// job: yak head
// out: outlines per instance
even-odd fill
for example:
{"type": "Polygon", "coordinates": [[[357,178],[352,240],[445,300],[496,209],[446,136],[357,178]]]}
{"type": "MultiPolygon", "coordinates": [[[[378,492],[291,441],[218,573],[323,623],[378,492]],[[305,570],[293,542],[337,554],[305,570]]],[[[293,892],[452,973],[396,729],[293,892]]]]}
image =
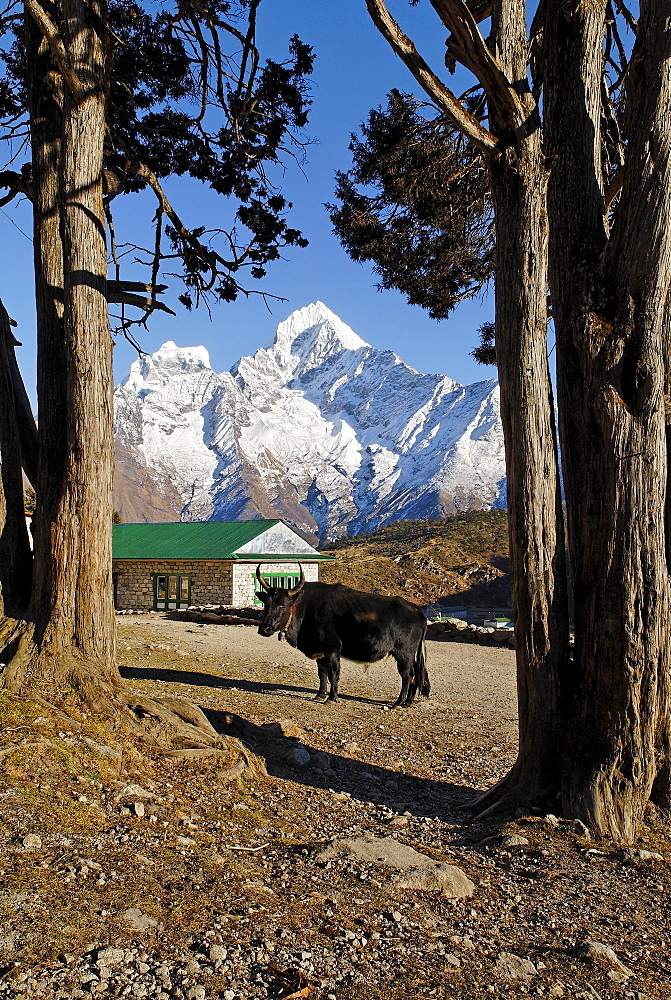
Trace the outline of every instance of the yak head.
{"type": "Polygon", "coordinates": [[[264,614],[258,629],[260,635],[268,637],[277,632],[282,633],[288,628],[296,608],[297,599],[303,589],[305,582],[304,573],[300,564],[300,579],[294,588],[273,587],[269,586],[260,574],[260,563],[256,571],[256,577],[262,589],[256,593],[257,598],[264,604],[265,609],[264,614]]]}

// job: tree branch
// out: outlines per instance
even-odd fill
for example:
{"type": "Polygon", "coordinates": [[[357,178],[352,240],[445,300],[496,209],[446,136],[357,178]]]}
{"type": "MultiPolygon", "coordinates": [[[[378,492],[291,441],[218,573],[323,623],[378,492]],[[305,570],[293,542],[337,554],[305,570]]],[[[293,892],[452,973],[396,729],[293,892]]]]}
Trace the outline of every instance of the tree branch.
{"type": "Polygon", "coordinates": [[[459,61],[476,76],[488,95],[489,100],[497,106],[498,115],[505,123],[518,128],[527,117],[527,112],[503,70],[488,48],[480,32],[473,14],[464,0],[429,0],[441,20],[457,41],[459,61]]]}
{"type": "Polygon", "coordinates": [[[375,25],[392,48],[402,60],[425,91],[461,132],[467,136],[475,145],[491,158],[499,153],[499,143],[497,137],[484,128],[477,119],[466,110],[453,93],[434,73],[418,52],[414,44],[403,32],[386,7],[384,0],[366,0],[368,11],[375,25]]]}
{"type": "Polygon", "coordinates": [[[0,172],[0,188],[9,188],[9,194],[1,200],[0,205],[8,204],[18,194],[24,194],[32,203],[33,197],[33,189],[30,177],[22,172],[6,170],[0,172]]]}
{"type": "Polygon", "coordinates": [[[72,65],[64,43],[57,28],[40,5],[34,0],[24,0],[26,9],[39,29],[48,44],[58,68],[76,103],[81,103],[86,96],[86,92],[72,65]]]}

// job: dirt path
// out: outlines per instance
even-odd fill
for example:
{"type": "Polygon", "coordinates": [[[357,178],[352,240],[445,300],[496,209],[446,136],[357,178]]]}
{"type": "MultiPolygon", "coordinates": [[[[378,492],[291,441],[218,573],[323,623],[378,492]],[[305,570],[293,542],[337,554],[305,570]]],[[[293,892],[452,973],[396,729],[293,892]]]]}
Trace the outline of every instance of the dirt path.
{"type": "Polygon", "coordinates": [[[400,680],[392,658],[366,667],[342,660],[339,703],[323,705],[312,701],[318,685],[316,665],[286,643],[259,636],[253,627],[193,624],[150,615],[121,618],[119,630],[119,657],[124,677],[134,680],[143,691],[180,689],[203,708],[232,712],[259,725],[288,718],[309,734],[312,746],[327,752],[356,741],[358,757],[395,770],[411,761],[414,774],[465,779],[472,788],[486,787],[500,777],[514,761],[516,729],[515,657],[511,649],[440,641],[427,642],[427,661],[433,691],[428,701],[417,701],[410,710],[389,710],[400,690],[400,680]]]}

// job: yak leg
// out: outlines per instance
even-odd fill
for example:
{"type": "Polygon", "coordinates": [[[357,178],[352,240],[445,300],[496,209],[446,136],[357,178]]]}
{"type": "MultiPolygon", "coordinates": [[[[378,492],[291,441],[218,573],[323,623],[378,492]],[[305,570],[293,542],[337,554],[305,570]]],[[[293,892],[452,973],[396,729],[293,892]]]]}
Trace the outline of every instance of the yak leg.
{"type": "Polygon", "coordinates": [[[328,671],[328,676],[330,684],[330,691],[327,700],[329,702],[334,702],[338,701],[338,691],[340,671],[340,655],[339,651],[335,650],[328,654],[325,654],[324,659],[325,664],[328,671]]]}
{"type": "Polygon", "coordinates": [[[416,694],[417,686],[415,677],[413,660],[409,657],[403,656],[399,654],[394,654],[401,679],[401,689],[398,697],[393,707],[409,707],[413,702],[416,694]]]}
{"type": "Polygon", "coordinates": [[[319,681],[319,688],[317,693],[313,699],[317,701],[325,700],[328,693],[329,674],[327,660],[323,653],[315,658],[317,662],[319,681]]]}

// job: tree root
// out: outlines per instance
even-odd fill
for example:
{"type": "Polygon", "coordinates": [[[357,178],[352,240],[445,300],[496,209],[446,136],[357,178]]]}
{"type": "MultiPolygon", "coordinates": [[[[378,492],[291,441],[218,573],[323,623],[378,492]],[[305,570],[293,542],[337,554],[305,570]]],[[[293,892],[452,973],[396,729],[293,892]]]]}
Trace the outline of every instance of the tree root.
{"type": "MultiPolygon", "coordinates": [[[[8,666],[16,654],[17,648],[23,637],[28,633],[32,635],[32,624],[24,620],[5,617],[0,617],[0,662],[5,665],[0,673],[7,673],[8,666]]],[[[0,686],[5,686],[4,682],[0,686]]]]}
{"type": "Polygon", "coordinates": [[[264,763],[248,750],[239,739],[217,732],[199,707],[181,698],[172,696],[152,697],[125,688],[119,675],[106,676],[100,665],[74,648],[59,649],[55,654],[34,644],[32,623],[0,617],[0,656],[4,650],[7,665],[0,669],[0,687],[16,695],[29,698],[48,708],[63,724],[81,731],[83,723],[71,713],[71,704],[61,704],[65,690],[74,691],[83,710],[108,717],[112,726],[117,725],[141,741],[175,759],[193,760],[208,756],[227,755],[231,765],[221,775],[223,781],[230,781],[247,774],[253,777],[266,773],[264,763]]]}
{"type": "Polygon", "coordinates": [[[186,740],[191,745],[197,747],[208,747],[218,742],[219,736],[198,708],[179,699],[167,698],[150,698],[131,691],[122,690],[116,693],[117,701],[128,710],[135,720],[152,719],[157,720],[172,732],[173,739],[186,740]]]}
{"type": "Polygon", "coordinates": [[[476,822],[495,814],[514,812],[521,808],[529,811],[539,808],[549,809],[554,798],[549,788],[541,788],[531,783],[522,775],[522,769],[517,761],[508,773],[489,789],[479,795],[467,805],[469,811],[478,810],[473,818],[476,822]]]}

